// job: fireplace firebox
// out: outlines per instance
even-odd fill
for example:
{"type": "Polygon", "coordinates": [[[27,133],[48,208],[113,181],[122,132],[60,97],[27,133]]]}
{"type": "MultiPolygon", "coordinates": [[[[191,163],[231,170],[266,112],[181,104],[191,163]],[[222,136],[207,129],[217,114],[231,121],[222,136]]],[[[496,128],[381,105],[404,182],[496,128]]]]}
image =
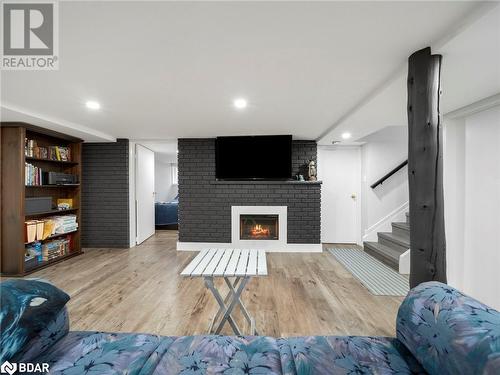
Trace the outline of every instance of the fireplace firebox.
{"type": "Polygon", "coordinates": [[[265,214],[240,214],[240,240],[279,240],[279,215],[265,214]]]}

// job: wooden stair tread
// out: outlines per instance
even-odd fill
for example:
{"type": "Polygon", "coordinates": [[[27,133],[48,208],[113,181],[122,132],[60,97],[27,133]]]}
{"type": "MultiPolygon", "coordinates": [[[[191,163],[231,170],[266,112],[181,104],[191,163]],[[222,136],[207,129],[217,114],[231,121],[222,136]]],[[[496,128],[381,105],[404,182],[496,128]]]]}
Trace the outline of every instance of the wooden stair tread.
{"type": "Polygon", "coordinates": [[[410,247],[410,243],[409,238],[405,238],[394,234],[395,233],[389,232],[379,232],[378,235],[381,238],[399,245],[408,249],[410,247]]]}
{"type": "Polygon", "coordinates": [[[410,230],[410,226],[409,223],[405,222],[391,222],[392,226],[395,227],[405,230],[410,230]]]}
{"type": "Polygon", "coordinates": [[[389,260],[390,260],[396,264],[399,264],[399,257],[401,253],[389,247],[384,245],[377,242],[364,242],[365,247],[367,247],[371,250],[380,254],[389,260]]]}

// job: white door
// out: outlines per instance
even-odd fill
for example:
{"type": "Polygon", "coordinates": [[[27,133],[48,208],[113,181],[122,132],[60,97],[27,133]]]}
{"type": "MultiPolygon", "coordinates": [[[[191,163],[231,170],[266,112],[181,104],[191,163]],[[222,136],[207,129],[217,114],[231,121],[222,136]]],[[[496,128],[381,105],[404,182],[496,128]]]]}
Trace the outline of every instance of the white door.
{"type": "Polygon", "coordinates": [[[155,230],[155,218],[154,201],[155,197],[154,182],[154,152],[141,145],[136,144],[136,159],[135,174],[136,180],[135,184],[136,188],[136,243],[139,244],[154,234],[155,230]]]}
{"type": "Polygon", "coordinates": [[[321,203],[321,235],[323,243],[360,243],[360,201],[361,179],[361,160],[360,149],[356,147],[343,148],[339,147],[319,147],[318,152],[318,179],[323,181],[321,203]]]}

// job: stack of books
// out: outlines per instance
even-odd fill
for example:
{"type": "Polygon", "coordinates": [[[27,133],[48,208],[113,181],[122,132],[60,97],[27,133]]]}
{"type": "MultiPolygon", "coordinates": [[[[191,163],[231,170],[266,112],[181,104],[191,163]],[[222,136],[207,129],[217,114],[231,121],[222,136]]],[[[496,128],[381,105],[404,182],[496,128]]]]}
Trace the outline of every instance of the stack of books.
{"type": "Polygon", "coordinates": [[[71,161],[71,148],[64,146],[55,146],[41,147],[37,146],[37,141],[25,138],[25,156],[37,158],[41,159],[45,159],[63,161],[71,161]]]}
{"type": "Polygon", "coordinates": [[[31,164],[27,163],[25,163],[25,185],[28,186],[38,186],[43,185],[43,177],[42,179],[43,174],[42,169],[31,164]]]}
{"type": "Polygon", "coordinates": [[[76,221],[76,215],[66,215],[62,216],[55,216],[50,219],[54,222],[54,229],[53,229],[55,234],[60,234],[75,231],[78,229],[78,224],[76,221]]]}
{"type": "Polygon", "coordinates": [[[70,245],[71,241],[68,235],[68,237],[48,242],[42,245],[42,261],[48,261],[56,258],[62,256],[67,255],[70,251],[70,245]]]}

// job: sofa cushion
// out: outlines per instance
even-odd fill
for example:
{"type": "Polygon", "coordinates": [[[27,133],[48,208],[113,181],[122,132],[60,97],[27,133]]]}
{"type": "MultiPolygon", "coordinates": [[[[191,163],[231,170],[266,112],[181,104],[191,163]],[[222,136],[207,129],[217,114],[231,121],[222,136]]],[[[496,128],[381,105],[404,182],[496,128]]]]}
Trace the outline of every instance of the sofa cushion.
{"type": "Polygon", "coordinates": [[[329,337],[317,336],[290,338],[215,336],[161,337],[153,335],[91,332],[70,332],[67,336],[60,340],[35,361],[49,363],[51,374],[107,374],[126,373],[132,375],[159,375],[180,374],[184,375],[213,374],[237,375],[244,374],[287,374],[285,375],[370,373],[389,374],[414,374],[425,373],[408,351],[395,339],[371,337],[329,337]]]}
{"type": "Polygon", "coordinates": [[[280,354],[275,339],[267,337],[198,336],[172,337],[162,337],[153,335],[93,332],[70,332],[67,336],[60,340],[50,349],[36,359],[37,363],[49,363],[51,374],[107,374],[126,373],[131,375],[172,374],[191,374],[222,373],[232,375],[248,373],[257,374],[281,374],[280,354]]]}
{"type": "Polygon", "coordinates": [[[1,308],[0,317],[0,324],[1,328],[0,339],[0,363],[10,359],[24,347],[28,341],[34,337],[46,327],[51,324],[64,307],[67,302],[70,298],[67,294],[47,282],[40,280],[28,280],[17,279],[4,281],[0,285],[0,304],[1,308]]]}
{"type": "Polygon", "coordinates": [[[439,282],[426,282],[411,290],[399,309],[397,319],[397,337],[408,349],[430,374],[500,374],[500,313],[465,295],[453,288],[439,282]]]}
{"type": "Polygon", "coordinates": [[[295,371],[286,371],[290,374],[391,374],[425,374],[425,372],[412,355],[395,338],[375,337],[343,336],[306,336],[286,339],[291,349],[295,371]]]}
{"type": "Polygon", "coordinates": [[[31,362],[41,355],[69,332],[69,318],[67,309],[65,306],[54,319],[43,329],[36,335],[17,353],[13,356],[12,361],[17,362],[25,362],[23,363],[31,362]]]}
{"type": "Polygon", "coordinates": [[[69,333],[35,361],[39,363],[48,363],[51,374],[77,375],[82,374],[112,374],[125,373],[131,375],[143,374],[147,375],[152,373],[173,342],[175,338],[144,334],[111,333],[97,332],[79,332],[75,331],[69,333]]]}
{"type": "Polygon", "coordinates": [[[228,375],[251,374],[281,374],[280,352],[275,338],[266,337],[203,336],[187,336],[177,338],[172,344],[159,363],[154,373],[158,375],[173,374],[193,375],[198,374],[224,374],[228,375]]]}

